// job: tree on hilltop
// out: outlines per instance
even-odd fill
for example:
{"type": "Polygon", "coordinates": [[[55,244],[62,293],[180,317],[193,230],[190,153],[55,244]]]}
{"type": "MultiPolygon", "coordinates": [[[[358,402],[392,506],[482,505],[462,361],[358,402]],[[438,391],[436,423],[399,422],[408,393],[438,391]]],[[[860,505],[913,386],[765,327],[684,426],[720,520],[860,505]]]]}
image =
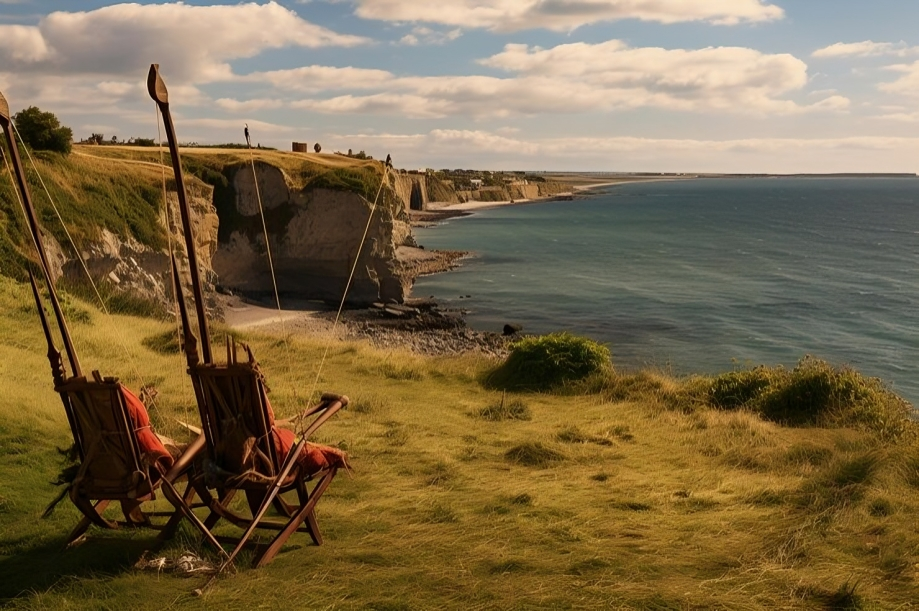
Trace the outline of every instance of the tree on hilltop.
{"type": "Polygon", "coordinates": [[[33,106],[18,112],[13,118],[18,132],[22,140],[34,150],[46,150],[58,152],[66,155],[71,152],[73,134],[71,128],[61,125],[57,117],[52,112],[45,112],[33,106]]]}

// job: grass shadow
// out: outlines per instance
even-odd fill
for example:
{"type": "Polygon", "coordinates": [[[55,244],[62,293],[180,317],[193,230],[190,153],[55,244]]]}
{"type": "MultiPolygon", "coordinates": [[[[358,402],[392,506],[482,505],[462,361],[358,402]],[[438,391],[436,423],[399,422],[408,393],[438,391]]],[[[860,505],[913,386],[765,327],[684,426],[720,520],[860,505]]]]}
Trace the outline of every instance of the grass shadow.
{"type": "Polygon", "coordinates": [[[133,566],[145,551],[154,546],[153,537],[146,536],[134,538],[93,538],[72,549],[63,549],[63,539],[48,542],[10,556],[0,557],[0,606],[14,599],[53,589],[56,585],[69,579],[112,577],[121,575],[131,571],[133,566]]]}

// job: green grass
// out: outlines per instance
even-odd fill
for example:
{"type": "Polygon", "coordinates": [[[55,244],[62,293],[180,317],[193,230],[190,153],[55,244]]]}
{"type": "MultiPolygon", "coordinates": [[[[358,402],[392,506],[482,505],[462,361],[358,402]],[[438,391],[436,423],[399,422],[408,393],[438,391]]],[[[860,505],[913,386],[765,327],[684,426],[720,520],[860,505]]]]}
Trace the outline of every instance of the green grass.
{"type": "MultiPolygon", "coordinates": [[[[900,423],[906,433],[893,438],[853,420],[830,418],[795,426],[772,421],[749,408],[713,408],[700,390],[711,386],[713,378],[672,378],[660,373],[602,371],[555,392],[497,392],[477,382],[500,364],[480,357],[424,358],[397,351],[377,351],[364,344],[333,343],[318,388],[350,395],[353,405],[322,427],[317,440],[349,449],[354,473],[339,475],[317,508],[326,543],[316,548],[305,534],[295,534],[272,564],[256,571],[242,563],[237,574],[224,576],[201,598],[192,593],[204,581],[132,569],[155,536],[145,531],[106,534],[93,529],[89,540],[74,550],[59,550],[78,515],[66,501],[46,521],[37,518],[57,489],[51,485],[70,437],[59,400],[52,390],[42,338],[26,286],[0,278],[0,357],[6,382],[0,412],[0,603],[11,609],[200,609],[286,608],[335,609],[904,609],[916,604],[919,566],[919,450],[911,422],[900,423]],[[479,417],[484,407],[525,404],[530,419],[479,417]]],[[[107,317],[74,297],[72,305],[89,313],[73,330],[85,367],[121,377],[132,389],[153,381],[160,397],[151,414],[159,431],[182,436],[177,420],[197,421],[194,398],[170,324],[125,316],[107,317]]],[[[273,404],[280,417],[291,416],[307,400],[325,342],[296,336],[284,341],[252,333],[246,336],[269,379],[273,404]]],[[[189,528],[162,552],[172,558],[187,549],[207,552],[189,528]]]]}

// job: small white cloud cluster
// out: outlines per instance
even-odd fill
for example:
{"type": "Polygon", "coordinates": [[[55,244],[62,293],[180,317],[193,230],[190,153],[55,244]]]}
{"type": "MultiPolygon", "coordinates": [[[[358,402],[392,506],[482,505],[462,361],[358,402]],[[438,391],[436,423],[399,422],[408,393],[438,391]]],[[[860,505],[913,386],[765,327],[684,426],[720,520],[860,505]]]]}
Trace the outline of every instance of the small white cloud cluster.
{"type": "Polygon", "coordinates": [[[439,31],[423,26],[415,26],[410,33],[402,37],[398,43],[409,46],[426,45],[440,45],[457,39],[462,35],[462,31],[459,27],[448,31],[439,31]]]}
{"type": "Polygon", "coordinates": [[[869,40],[855,43],[836,43],[820,49],[811,54],[816,58],[839,58],[893,56],[904,57],[919,54],[919,47],[911,47],[904,42],[895,43],[875,42],[869,40]]]}
{"type": "Polygon", "coordinates": [[[668,23],[703,21],[719,25],[734,25],[744,22],[759,22],[776,20],[785,17],[782,9],[763,0],[486,0],[451,0],[447,2],[433,2],[413,0],[355,0],[357,4],[356,14],[363,18],[399,22],[423,22],[470,28],[482,28],[495,31],[516,31],[538,28],[560,31],[570,31],[592,23],[630,19],[668,23]]]}
{"type": "MultiPolygon", "coordinates": [[[[853,43],[836,43],[820,49],[812,53],[812,57],[824,59],[893,57],[904,58],[919,55],[919,46],[911,46],[904,42],[892,43],[867,40],[853,43]]],[[[896,64],[884,66],[882,70],[901,74],[899,78],[891,82],[882,82],[876,86],[879,91],[892,95],[919,96],[919,61],[907,64],[896,64]]],[[[887,113],[876,117],[904,122],[919,122],[919,112],[909,112],[902,108],[889,105],[880,105],[879,109],[887,113]]]]}

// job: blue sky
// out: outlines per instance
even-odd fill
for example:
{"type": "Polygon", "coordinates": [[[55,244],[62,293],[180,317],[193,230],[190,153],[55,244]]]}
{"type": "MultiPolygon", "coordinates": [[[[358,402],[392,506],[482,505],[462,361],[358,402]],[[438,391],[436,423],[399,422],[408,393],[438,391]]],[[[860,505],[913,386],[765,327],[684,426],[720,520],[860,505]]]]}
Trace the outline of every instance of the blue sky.
{"type": "Polygon", "coordinates": [[[157,137],[154,108],[143,87],[148,66],[157,61],[167,82],[180,140],[204,142],[242,141],[242,124],[248,123],[255,142],[289,150],[291,140],[322,143],[324,151],[355,149],[381,158],[391,152],[398,167],[703,172],[914,172],[919,170],[919,44],[919,3],[902,0],[494,0],[278,0],[274,2],[222,3],[202,1],[114,3],[86,0],[0,0],[0,87],[14,110],[34,105],[54,112],[82,138],[95,131],[120,137],[157,137]]]}

